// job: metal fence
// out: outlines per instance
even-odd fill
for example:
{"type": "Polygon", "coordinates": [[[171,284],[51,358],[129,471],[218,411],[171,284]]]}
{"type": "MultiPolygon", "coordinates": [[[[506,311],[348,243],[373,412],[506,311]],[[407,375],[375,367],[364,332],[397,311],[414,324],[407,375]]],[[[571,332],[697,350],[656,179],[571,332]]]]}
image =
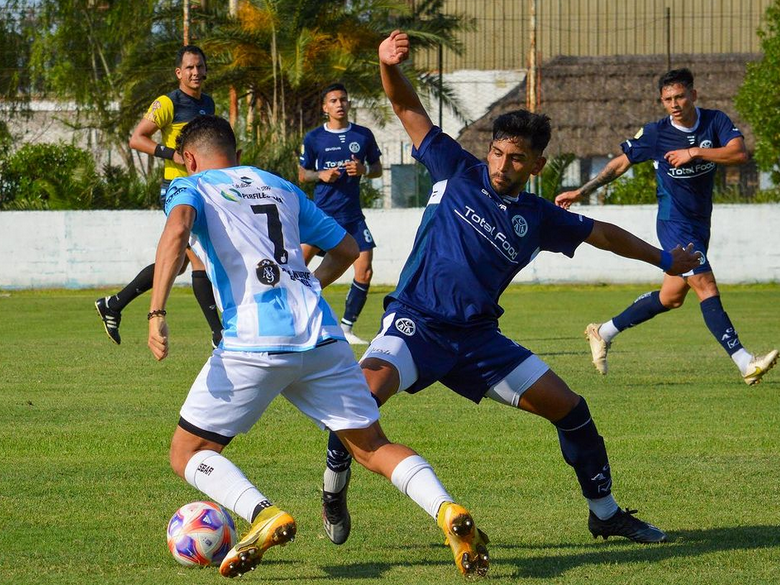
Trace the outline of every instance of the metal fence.
{"type": "MultiPolygon", "coordinates": [[[[767,7],[776,0],[536,0],[537,48],[542,61],[558,55],[588,56],[681,53],[759,53],[759,41],[757,33],[767,7]]],[[[443,51],[443,70],[476,69],[522,69],[526,68],[530,34],[530,0],[445,0],[443,10],[448,13],[462,14],[475,20],[477,29],[457,35],[465,47],[462,55],[449,51],[443,51]]],[[[429,70],[439,70],[438,52],[430,51],[417,57],[417,64],[429,70]]]]}

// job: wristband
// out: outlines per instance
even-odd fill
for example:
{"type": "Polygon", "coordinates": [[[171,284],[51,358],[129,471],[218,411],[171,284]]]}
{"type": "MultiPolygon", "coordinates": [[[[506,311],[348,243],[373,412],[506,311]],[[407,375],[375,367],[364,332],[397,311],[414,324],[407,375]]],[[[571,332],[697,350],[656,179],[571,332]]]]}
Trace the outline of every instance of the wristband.
{"type": "Polygon", "coordinates": [[[171,160],[174,158],[175,150],[162,144],[157,144],[154,155],[156,157],[171,160]]]}
{"type": "Polygon", "coordinates": [[[671,253],[666,251],[661,251],[661,258],[659,266],[664,272],[668,271],[671,267],[673,263],[673,258],[671,253]]]}
{"type": "Polygon", "coordinates": [[[165,317],[167,314],[166,310],[162,309],[157,309],[159,310],[154,310],[150,311],[147,315],[147,320],[151,320],[152,318],[159,317],[165,317]]]}

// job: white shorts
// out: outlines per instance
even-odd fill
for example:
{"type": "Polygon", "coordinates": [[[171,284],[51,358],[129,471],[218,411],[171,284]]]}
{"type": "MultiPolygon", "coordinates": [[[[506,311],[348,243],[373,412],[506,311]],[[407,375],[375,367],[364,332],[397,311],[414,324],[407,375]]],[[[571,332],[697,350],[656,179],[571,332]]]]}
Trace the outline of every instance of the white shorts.
{"type": "Polygon", "coordinates": [[[280,394],[321,427],[335,431],[368,427],[379,419],[379,411],[350,347],[346,342],[338,341],[308,351],[277,354],[215,350],[194,382],[180,412],[182,419],[198,429],[229,438],[249,431],[276,396],[280,394]]]}

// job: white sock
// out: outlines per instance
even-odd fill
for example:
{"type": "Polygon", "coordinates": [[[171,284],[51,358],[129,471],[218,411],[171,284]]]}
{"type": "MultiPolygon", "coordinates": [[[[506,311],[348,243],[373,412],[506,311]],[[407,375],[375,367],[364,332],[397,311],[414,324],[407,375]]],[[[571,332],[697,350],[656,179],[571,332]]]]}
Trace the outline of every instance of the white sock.
{"type": "Polygon", "coordinates": [[[187,482],[213,500],[231,510],[251,524],[253,513],[257,505],[268,500],[244,475],[232,462],[217,452],[209,450],[204,450],[196,453],[189,461],[185,469],[185,477],[187,482]]]}
{"type": "Polygon", "coordinates": [[[441,483],[430,464],[418,454],[406,458],[400,462],[392,472],[391,481],[400,491],[409,497],[429,514],[435,521],[438,510],[442,504],[453,500],[441,483]]]}
{"type": "Polygon", "coordinates": [[[604,341],[609,342],[616,336],[621,332],[615,327],[615,326],[612,320],[604,323],[599,327],[598,333],[604,341]]]}
{"type": "Polygon", "coordinates": [[[589,508],[600,520],[606,520],[613,516],[617,512],[619,508],[612,494],[609,495],[602,498],[592,499],[587,499],[589,508]]]}
{"type": "Polygon", "coordinates": [[[743,348],[741,348],[731,355],[732,360],[734,361],[743,375],[747,373],[747,371],[750,361],[755,357],[743,348]]]}
{"type": "Polygon", "coordinates": [[[344,487],[349,479],[350,469],[344,471],[338,472],[326,467],[323,479],[323,490],[328,492],[335,493],[340,492],[344,487]]]}

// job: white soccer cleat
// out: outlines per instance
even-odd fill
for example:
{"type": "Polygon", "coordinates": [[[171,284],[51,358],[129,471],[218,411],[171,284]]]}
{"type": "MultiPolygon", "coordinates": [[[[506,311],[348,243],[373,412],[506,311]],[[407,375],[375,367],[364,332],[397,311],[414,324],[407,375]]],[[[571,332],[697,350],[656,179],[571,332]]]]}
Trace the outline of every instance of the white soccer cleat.
{"type": "Polygon", "coordinates": [[[591,323],[586,328],[584,334],[589,343],[592,355],[592,362],[600,374],[606,375],[608,370],[607,361],[607,354],[610,347],[611,343],[603,340],[599,333],[600,323],[591,323]]]}
{"type": "Polygon", "coordinates": [[[764,355],[757,355],[752,358],[748,365],[746,372],[743,376],[745,383],[749,385],[753,385],[759,383],[764,375],[775,366],[778,360],[778,350],[773,350],[764,355]]]}
{"type": "Polygon", "coordinates": [[[341,323],[341,328],[344,334],[346,341],[351,345],[367,345],[370,343],[368,341],[364,340],[353,333],[352,326],[341,323]]]}

